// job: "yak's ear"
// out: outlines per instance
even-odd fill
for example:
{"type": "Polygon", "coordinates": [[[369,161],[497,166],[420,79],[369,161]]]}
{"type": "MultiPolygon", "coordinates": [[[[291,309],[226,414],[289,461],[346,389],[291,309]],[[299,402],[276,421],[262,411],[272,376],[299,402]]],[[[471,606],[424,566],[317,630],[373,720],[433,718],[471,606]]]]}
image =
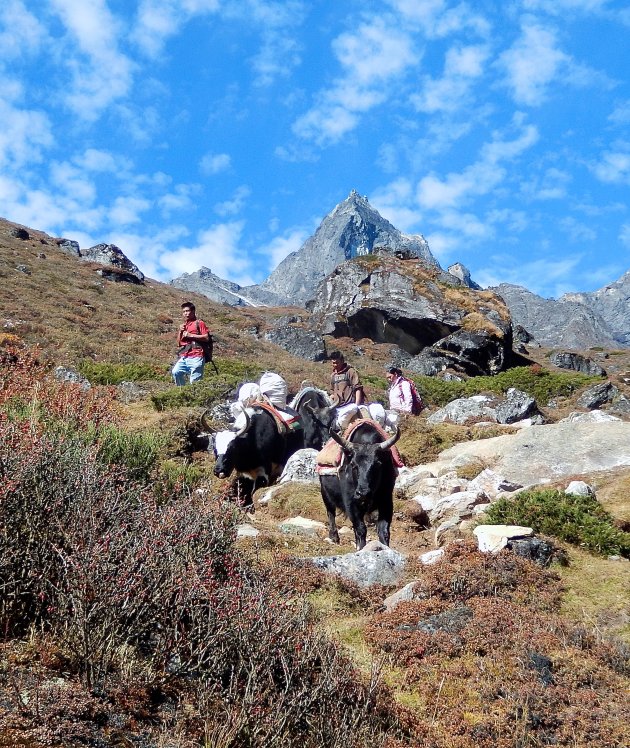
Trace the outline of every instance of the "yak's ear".
{"type": "Polygon", "coordinates": [[[399,428],[396,428],[396,432],[390,438],[383,442],[377,445],[379,450],[385,450],[389,449],[397,442],[400,437],[401,433],[399,428]]]}
{"type": "Polygon", "coordinates": [[[331,429],[329,431],[331,438],[339,444],[342,448],[344,452],[347,456],[351,457],[354,452],[354,449],[351,442],[347,440],[342,436],[338,433],[331,429]]]}

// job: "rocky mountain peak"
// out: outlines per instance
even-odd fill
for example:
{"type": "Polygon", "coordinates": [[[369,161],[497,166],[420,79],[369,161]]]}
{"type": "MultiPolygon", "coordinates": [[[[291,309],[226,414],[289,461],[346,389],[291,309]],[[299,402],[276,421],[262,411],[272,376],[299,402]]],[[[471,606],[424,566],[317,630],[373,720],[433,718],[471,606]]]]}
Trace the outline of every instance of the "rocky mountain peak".
{"type": "Polygon", "coordinates": [[[306,240],[300,249],[286,257],[262,284],[244,290],[256,299],[261,291],[275,296],[280,303],[302,305],[314,297],[317,284],[341,263],[355,257],[370,254],[378,247],[381,251],[389,251],[394,255],[399,252],[422,260],[428,265],[439,269],[439,265],[431,253],[427,242],[422,235],[404,235],[372,207],[367,198],[353,189],[347,198],[341,202],[324,218],[313,236],[306,240]]]}

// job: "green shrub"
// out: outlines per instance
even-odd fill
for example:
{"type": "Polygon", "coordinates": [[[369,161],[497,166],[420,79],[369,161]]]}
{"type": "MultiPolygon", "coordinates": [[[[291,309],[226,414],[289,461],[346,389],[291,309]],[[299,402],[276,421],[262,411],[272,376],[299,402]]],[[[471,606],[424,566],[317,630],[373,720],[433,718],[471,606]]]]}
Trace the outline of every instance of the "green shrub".
{"type": "Polygon", "coordinates": [[[92,385],[117,385],[124,381],[163,380],[167,378],[163,368],[147,363],[131,363],[95,362],[85,358],[78,367],[81,374],[89,380],[92,385]]]}
{"type": "Polygon", "coordinates": [[[152,432],[129,432],[112,425],[108,425],[99,430],[94,436],[98,446],[97,456],[103,463],[111,465],[120,465],[124,467],[129,478],[144,483],[148,483],[153,469],[157,463],[161,452],[166,442],[166,436],[152,432]]]}
{"type": "Polygon", "coordinates": [[[503,498],[492,504],[486,512],[487,520],[492,523],[522,525],[531,527],[534,531],[553,536],[570,543],[583,546],[592,552],[604,555],[615,554],[630,558],[630,533],[624,532],[615,527],[611,516],[594,497],[566,494],[557,490],[526,490],[512,499],[503,498]]]}
{"type": "Polygon", "coordinates": [[[182,407],[207,407],[214,402],[223,400],[240,385],[247,381],[257,381],[265,370],[256,364],[244,362],[233,359],[215,358],[218,374],[210,364],[205,366],[203,379],[193,384],[180,387],[174,387],[163,392],[152,394],[151,400],[156,410],[161,411],[182,407]]]}
{"type": "Polygon", "coordinates": [[[509,388],[516,388],[528,394],[542,404],[557,396],[566,396],[589,384],[601,381],[600,377],[589,376],[574,372],[550,372],[541,367],[513,367],[494,376],[485,376],[473,377],[462,382],[446,381],[436,377],[414,377],[417,388],[425,401],[435,406],[443,406],[455,399],[489,392],[503,395],[509,388]]]}

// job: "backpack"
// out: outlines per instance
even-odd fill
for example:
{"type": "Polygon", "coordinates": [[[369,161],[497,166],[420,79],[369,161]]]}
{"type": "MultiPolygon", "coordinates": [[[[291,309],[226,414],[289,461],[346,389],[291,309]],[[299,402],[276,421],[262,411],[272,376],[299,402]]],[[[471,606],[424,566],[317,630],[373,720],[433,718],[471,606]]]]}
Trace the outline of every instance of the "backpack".
{"type": "MultiPolygon", "coordinates": [[[[197,341],[203,351],[203,355],[204,363],[209,363],[213,361],[213,340],[212,335],[208,333],[208,341],[197,341]]],[[[197,322],[197,334],[200,334],[200,329],[198,319],[197,322]]]]}
{"type": "Polygon", "coordinates": [[[411,413],[418,416],[425,406],[419,393],[418,392],[414,382],[410,378],[402,377],[403,381],[409,382],[412,400],[412,406],[411,413]]]}

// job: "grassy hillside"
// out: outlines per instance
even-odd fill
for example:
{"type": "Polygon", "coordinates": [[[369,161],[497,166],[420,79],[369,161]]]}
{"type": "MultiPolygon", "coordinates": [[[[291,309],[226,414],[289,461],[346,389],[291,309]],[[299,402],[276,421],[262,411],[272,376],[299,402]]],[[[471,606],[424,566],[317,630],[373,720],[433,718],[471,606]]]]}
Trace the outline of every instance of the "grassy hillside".
{"type": "MultiPolygon", "coordinates": [[[[318,572],[301,558],[353,550],[348,522],[340,518],[342,546],[333,549],[321,533],[314,536],[287,535],[279,525],[294,515],[326,519],[317,487],[288,484],[247,517],[237,511],[224,484],[212,475],[213,457],[194,448],[201,407],[221,395],[221,384],[234,384],[265,368],[282,372],[294,390],[304,378],[325,386],[329,365],[307,363],[255,336],[288,310],[226,308],[197,296],[198,311],[215,332],[220,375],[210,372],[185,403],[167,380],[182,297],[179,290],[150,280],[140,287],[103,281],[95,272],[101,267],[63,254],[51,238],[29,229],[30,241],[10,236],[13,225],[0,221],[0,552],[0,747],[157,746],[172,748],[354,747],[519,748],[545,746],[621,748],[629,744],[630,633],[629,564],[553,538],[569,564],[544,570],[509,553],[483,556],[466,540],[451,545],[443,562],[422,568],[417,557],[433,546],[433,536],[410,516],[404,496],[396,496],[391,545],[409,558],[402,583],[417,581],[416,599],[386,613],[382,601],[393,589],[362,589],[318,572]],[[136,370],[148,395],[125,405],[116,387],[95,386],[89,391],[54,381],[51,363],[70,363],[89,370],[93,382],[136,370]],[[237,537],[236,527],[246,521],[259,531],[257,538],[237,537]]],[[[466,382],[418,381],[432,404],[473,392],[518,386],[561,401],[559,412],[568,412],[587,380],[545,369],[545,351],[534,352],[542,365],[466,382]]],[[[429,425],[423,417],[407,420],[399,447],[411,465],[426,461],[456,441],[493,435],[502,429],[429,425]]],[[[336,342],[360,368],[373,395],[383,396],[388,346],[342,340],[336,342]]],[[[627,530],[630,469],[612,474],[587,476],[620,528],[627,530]]],[[[627,370],[626,354],[609,355],[620,385],[627,370]]]]}

